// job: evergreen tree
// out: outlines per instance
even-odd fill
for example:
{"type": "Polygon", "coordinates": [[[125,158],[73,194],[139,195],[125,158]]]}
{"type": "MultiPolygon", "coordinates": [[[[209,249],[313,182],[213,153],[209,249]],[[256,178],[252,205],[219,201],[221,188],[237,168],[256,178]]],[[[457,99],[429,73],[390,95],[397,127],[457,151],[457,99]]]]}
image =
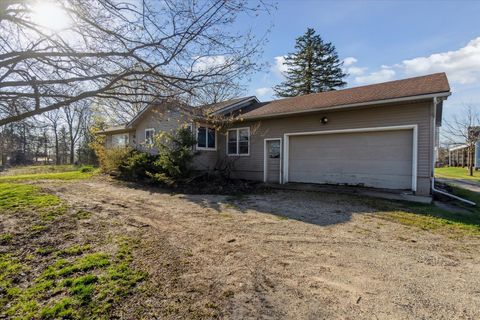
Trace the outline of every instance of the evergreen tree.
{"type": "Polygon", "coordinates": [[[295,52],[287,55],[284,63],[287,67],[285,74],[286,80],[273,88],[278,97],[290,97],[333,90],[345,86],[346,82],[343,80],[346,75],[342,69],[343,62],[339,60],[336,50],[333,44],[324,42],[319,35],[315,34],[315,30],[309,27],[304,35],[296,39],[295,52]]]}

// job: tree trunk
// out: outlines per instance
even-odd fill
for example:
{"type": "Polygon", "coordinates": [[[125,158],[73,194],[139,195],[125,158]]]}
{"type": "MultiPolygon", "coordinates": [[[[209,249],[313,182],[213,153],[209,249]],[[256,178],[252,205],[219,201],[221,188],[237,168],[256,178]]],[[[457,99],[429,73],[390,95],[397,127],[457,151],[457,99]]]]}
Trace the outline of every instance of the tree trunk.
{"type": "Polygon", "coordinates": [[[74,154],[75,144],[72,140],[70,143],[70,164],[74,164],[74,154]]]}
{"type": "Polygon", "coordinates": [[[57,127],[58,126],[54,125],[54,129],[55,147],[55,163],[56,165],[60,165],[61,163],[61,161],[59,153],[59,141],[57,127]]]}
{"type": "Polygon", "coordinates": [[[468,159],[469,175],[472,176],[473,176],[474,164],[474,147],[470,147],[468,151],[468,159]]]}

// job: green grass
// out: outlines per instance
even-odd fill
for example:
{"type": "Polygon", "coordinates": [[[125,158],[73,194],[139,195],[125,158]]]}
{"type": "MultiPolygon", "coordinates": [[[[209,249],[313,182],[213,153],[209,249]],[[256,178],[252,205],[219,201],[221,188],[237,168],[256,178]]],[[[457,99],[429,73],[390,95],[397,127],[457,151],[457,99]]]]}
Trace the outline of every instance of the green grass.
{"type": "MultiPolygon", "coordinates": [[[[432,232],[445,234],[451,237],[460,237],[468,235],[480,236],[480,211],[478,207],[467,207],[465,213],[453,212],[439,208],[432,204],[426,204],[396,201],[390,201],[367,199],[367,203],[381,211],[380,218],[415,227],[432,232]]],[[[480,197],[474,193],[461,189],[457,195],[474,200],[472,197],[480,197]]]]}
{"type": "Polygon", "coordinates": [[[86,179],[91,177],[98,172],[97,168],[92,170],[87,170],[86,172],[78,171],[74,171],[51,173],[46,173],[28,174],[5,176],[0,176],[0,182],[13,182],[24,181],[47,180],[71,180],[86,179]]]}
{"type": "MultiPolygon", "coordinates": [[[[0,233],[0,245],[4,246],[0,252],[0,318],[29,319],[109,319],[115,306],[132,293],[136,284],[145,278],[145,274],[132,268],[133,257],[132,250],[137,243],[133,239],[123,238],[116,240],[110,237],[85,244],[84,239],[75,235],[79,220],[91,218],[92,213],[84,210],[70,210],[60,198],[46,192],[37,186],[7,182],[0,182],[0,224],[5,218],[17,222],[14,233],[0,233]],[[107,252],[103,251],[103,244],[107,247],[107,252]]],[[[29,179],[33,176],[42,180],[46,174],[50,177],[88,175],[94,174],[90,168],[56,173],[40,173],[28,175],[29,179]]],[[[20,176],[7,176],[10,180],[20,176]]]]}
{"type": "Polygon", "coordinates": [[[85,168],[89,168],[93,169],[93,166],[86,166],[82,165],[80,166],[70,165],[36,165],[32,166],[23,166],[15,167],[11,168],[6,171],[1,173],[0,176],[23,175],[36,174],[57,173],[73,171],[80,171],[85,168]]]}
{"type": "Polygon", "coordinates": [[[3,302],[10,301],[10,305],[6,311],[7,316],[23,319],[37,318],[50,319],[58,318],[79,319],[108,319],[110,311],[115,304],[131,293],[136,284],[145,278],[145,274],[131,268],[133,243],[131,239],[118,239],[116,253],[112,255],[103,252],[85,253],[77,247],[59,251],[56,256],[60,256],[67,251],[82,255],[73,259],[59,258],[51,263],[39,276],[30,282],[30,286],[24,287],[17,286],[13,280],[24,270],[24,266],[16,259],[9,255],[0,256],[0,290],[8,293],[6,298],[3,302]]]}
{"type": "MultiPolygon", "coordinates": [[[[467,235],[471,235],[480,236],[480,194],[472,191],[466,190],[462,188],[450,185],[451,193],[458,196],[476,202],[477,206],[472,207],[459,202],[454,202],[465,212],[453,212],[439,208],[434,205],[421,204],[398,202],[382,202],[379,206],[377,203],[376,207],[384,211],[383,218],[401,223],[405,225],[413,226],[425,230],[447,234],[452,237],[459,237],[467,235]]],[[[480,183],[480,172],[474,171],[474,176],[468,176],[468,168],[454,167],[435,168],[435,174],[437,178],[460,179],[464,179],[480,183]]]]}
{"type": "Polygon", "coordinates": [[[82,220],[89,219],[91,217],[92,213],[88,211],[82,210],[78,210],[74,215],[77,219],[82,220]]]}
{"type": "Polygon", "coordinates": [[[458,179],[462,179],[471,180],[474,182],[479,182],[480,184],[480,171],[473,171],[473,176],[468,175],[468,168],[456,167],[444,167],[442,168],[436,168],[435,171],[435,176],[439,178],[458,179]]]}
{"type": "Polygon", "coordinates": [[[4,234],[0,234],[0,245],[5,244],[6,244],[10,243],[13,239],[13,235],[10,233],[6,233],[4,234]]]}
{"type": "Polygon", "coordinates": [[[467,207],[478,214],[480,214],[480,194],[476,192],[468,190],[455,186],[449,185],[452,190],[453,194],[465,199],[470,200],[478,204],[474,207],[469,206],[467,207]]]}
{"type": "Polygon", "coordinates": [[[51,209],[57,208],[61,203],[60,199],[56,196],[42,192],[39,187],[28,185],[5,183],[0,183],[0,213],[12,213],[28,209],[38,209],[43,213],[47,212],[51,209]]]}

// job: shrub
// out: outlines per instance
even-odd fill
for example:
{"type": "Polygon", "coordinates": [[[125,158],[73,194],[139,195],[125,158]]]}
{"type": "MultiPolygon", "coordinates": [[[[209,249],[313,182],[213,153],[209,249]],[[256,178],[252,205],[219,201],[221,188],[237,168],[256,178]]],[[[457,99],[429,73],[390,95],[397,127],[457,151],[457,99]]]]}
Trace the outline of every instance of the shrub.
{"type": "Polygon", "coordinates": [[[100,167],[102,172],[115,175],[119,175],[119,168],[122,163],[127,159],[132,151],[132,148],[126,148],[123,147],[119,148],[111,148],[103,149],[102,152],[97,152],[99,159],[100,167]]]}
{"type": "Polygon", "coordinates": [[[159,157],[155,155],[152,155],[148,153],[135,150],[131,150],[120,162],[118,168],[119,173],[119,177],[123,179],[132,181],[149,179],[151,174],[157,173],[162,168],[158,168],[156,161],[159,157]]]}
{"type": "Polygon", "coordinates": [[[94,167],[93,166],[89,166],[85,165],[83,166],[81,166],[79,171],[83,173],[88,173],[94,171],[94,167]]]}
{"type": "Polygon", "coordinates": [[[162,132],[155,137],[154,145],[158,149],[159,153],[158,159],[154,164],[161,169],[150,175],[155,181],[164,183],[170,180],[174,181],[180,179],[188,177],[191,172],[191,164],[195,154],[193,147],[196,143],[196,141],[190,129],[185,127],[183,127],[178,129],[175,133],[162,132]]]}
{"type": "Polygon", "coordinates": [[[158,150],[158,155],[154,155],[141,151],[128,148],[105,148],[100,142],[95,146],[101,169],[105,173],[117,175],[121,179],[133,181],[144,180],[152,180],[153,182],[170,184],[174,182],[185,178],[189,176],[191,172],[191,163],[195,155],[193,146],[197,143],[190,129],[186,128],[180,128],[174,133],[162,132],[155,137],[153,146],[158,150]]]}

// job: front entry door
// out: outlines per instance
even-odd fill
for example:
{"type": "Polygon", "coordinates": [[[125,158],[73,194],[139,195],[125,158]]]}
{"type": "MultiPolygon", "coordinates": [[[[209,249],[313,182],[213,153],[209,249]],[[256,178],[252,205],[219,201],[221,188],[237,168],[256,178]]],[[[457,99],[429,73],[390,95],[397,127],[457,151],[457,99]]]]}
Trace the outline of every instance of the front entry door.
{"type": "Polygon", "coordinates": [[[266,157],[265,161],[266,165],[265,171],[266,170],[266,182],[271,183],[281,183],[280,179],[281,151],[281,142],[280,138],[275,140],[266,140],[266,153],[265,155],[266,157]]]}

